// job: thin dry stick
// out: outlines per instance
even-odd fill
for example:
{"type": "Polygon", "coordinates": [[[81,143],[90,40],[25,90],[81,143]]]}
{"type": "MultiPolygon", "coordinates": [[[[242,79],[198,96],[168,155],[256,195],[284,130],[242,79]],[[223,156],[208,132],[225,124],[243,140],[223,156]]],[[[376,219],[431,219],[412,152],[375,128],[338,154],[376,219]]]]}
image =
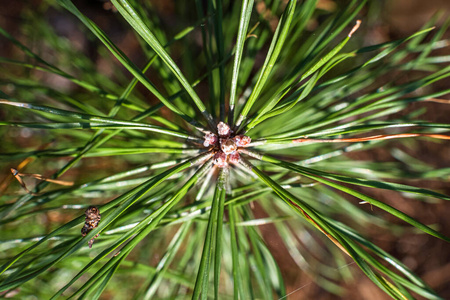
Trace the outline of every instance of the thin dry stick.
{"type": "Polygon", "coordinates": [[[357,20],[356,23],[357,24],[353,26],[355,27],[353,27],[348,35],[349,38],[357,31],[360,26],[361,22],[361,20],[357,20]]]}
{"type": "Polygon", "coordinates": [[[432,102],[444,104],[450,104],[450,100],[444,99],[430,98],[423,101],[428,102],[432,102]]]}
{"type": "Polygon", "coordinates": [[[441,139],[450,140],[450,136],[438,134],[432,134],[410,133],[401,133],[403,134],[383,135],[378,135],[366,137],[356,138],[348,138],[326,139],[315,139],[303,138],[292,140],[293,143],[301,143],[305,142],[316,143],[327,143],[348,142],[360,142],[380,140],[384,140],[401,138],[416,137],[428,137],[437,139],[441,139]]]}
{"type": "MultiPolygon", "coordinates": [[[[0,194],[4,194],[6,190],[13,180],[13,177],[7,175],[2,181],[0,184],[0,194]]],[[[17,169],[20,170],[22,169],[32,161],[35,159],[33,157],[29,157],[24,160],[18,165],[17,169]]]]}
{"type": "MultiPolygon", "coordinates": [[[[6,176],[0,183],[0,195],[4,194],[6,190],[13,180],[13,177],[9,176],[6,176]]],[[[25,159],[18,165],[17,170],[22,170],[27,165],[35,159],[34,157],[29,157],[25,159]]],[[[55,142],[53,141],[48,143],[47,143],[40,146],[37,150],[43,150],[47,148],[55,142]]]]}
{"type": "Polygon", "coordinates": [[[66,186],[71,186],[75,183],[71,181],[56,180],[42,176],[44,175],[38,174],[24,173],[20,173],[17,169],[11,168],[12,175],[16,178],[20,185],[30,194],[34,196],[38,196],[39,194],[31,191],[27,188],[25,183],[21,177],[25,177],[24,176],[36,178],[36,179],[53,183],[66,186]]]}

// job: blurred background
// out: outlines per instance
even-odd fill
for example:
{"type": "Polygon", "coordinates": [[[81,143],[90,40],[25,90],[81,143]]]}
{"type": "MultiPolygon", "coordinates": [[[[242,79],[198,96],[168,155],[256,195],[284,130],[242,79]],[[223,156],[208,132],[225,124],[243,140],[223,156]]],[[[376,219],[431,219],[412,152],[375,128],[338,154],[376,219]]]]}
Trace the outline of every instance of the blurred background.
{"type": "MultiPolygon", "coordinates": [[[[53,1],[27,0],[0,0],[0,26],[17,39],[39,48],[40,36],[32,33],[41,30],[32,26],[31,20],[38,18],[45,18],[59,35],[67,37],[74,53],[78,51],[88,54],[95,63],[96,71],[108,77],[119,77],[117,66],[113,68],[98,53],[99,42],[84,34],[78,21],[63,9],[58,10],[48,4],[53,1]]],[[[376,0],[369,1],[366,9],[367,19],[362,18],[364,34],[355,35],[363,45],[370,45],[406,37],[417,31],[440,10],[442,15],[436,25],[442,24],[446,18],[450,18],[450,0],[376,0]]],[[[450,247],[448,243],[424,234],[418,235],[412,232],[399,238],[388,233],[375,231],[367,233],[371,240],[403,262],[422,278],[445,299],[450,299],[450,247]]],[[[145,59],[141,53],[140,46],[134,35],[123,22],[117,22],[114,10],[108,1],[96,0],[73,0],[78,7],[105,30],[118,46],[138,65],[142,65],[145,59]]],[[[426,224],[441,224],[440,231],[450,237],[450,205],[441,201],[432,205],[418,201],[407,201],[397,193],[367,189],[361,189],[367,194],[389,203],[395,203],[396,207],[426,224]]],[[[280,250],[275,239],[271,241],[274,255],[281,266],[287,286],[288,292],[292,293],[287,299],[336,299],[336,297],[324,291],[307,276],[301,273],[287,255],[280,250]]],[[[400,148],[413,157],[435,167],[450,167],[450,145],[447,141],[438,143],[422,140],[413,148],[398,145],[400,148]]],[[[10,152],[20,148],[38,148],[42,143],[42,137],[28,130],[7,130],[1,128],[0,152],[10,152]]],[[[365,299],[372,300],[387,299],[387,296],[359,271],[355,264],[341,266],[354,269],[356,280],[348,283],[347,293],[343,299],[365,299]]],[[[419,105],[428,109],[421,119],[442,123],[450,123],[450,104],[418,103],[410,106],[411,111],[416,110],[419,105]]],[[[175,21],[178,0],[151,0],[164,26],[171,26],[175,21]]],[[[352,158],[360,160],[383,161],[394,160],[387,149],[377,149],[349,154],[352,158]]],[[[404,183],[440,191],[450,196],[449,174],[442,182],[405,180],[404,183]]],[[[110,172],[125,170],[127,165],[112,165],[106,160],[96,161],[87,159],[83,163],[84,170],[106,170],[110,172]]],[[[46,74],[41,79],[52,87],[56,87],[60,90],[71,91],[75,87],[66,80],[46,74]]],[[[16,49],[14,45],[2,36],[0,40],[0,56],[14,58],[16,49]]],[[[0,161],[0,182],[5,178],[10,177],[10,168],[16,166],[18,162],[0,161]]],[[[345,5],[345,1],[322,0],[317,3],[323,9],[333,10],[341,5],[345,5]]],[[[57,55],[51,48],[43,49],[41,55],[51,61],[57,61],[57,55]]],[[[1,187],[2,191],[21,190],[17,182],[7,181],[7,185],[1,187]]],[[[7,78],[3,78],[0,73],[0,90],[8,92],[7,78]]],[[[448,80],[439,82],[435,87],[439,89],[448,88],[450,84],[448,80]]],[[[58,162],[47,161],[44,169],[53,169],[58,162]]],[[[439,50],[440,55],[450,55],[450,46],[439,50]]],[[[6,112],[0,107],[0,120],[6,120],[6,112]]],[[[63,218],[59,221],[72,218],[52,215],[47,218],[63,218]]],[[[70,177],[82,176],[74,170],[70,177]]],[[[199,86],[200,90],[207,94],[206,87],[199,86]]],[[[103,299],[114,299],[114,297],[106,294],[103,299]]],[[[8,66],[0,64],[0,71],[8,66]]],[[[444,38],[450,39],[450,31],[444,38]]],[[[446,95],[443,99],[450,99],[450,95],[446,95]]],[[[394,223],[399,221],[389,217],[394,223]]]]}

